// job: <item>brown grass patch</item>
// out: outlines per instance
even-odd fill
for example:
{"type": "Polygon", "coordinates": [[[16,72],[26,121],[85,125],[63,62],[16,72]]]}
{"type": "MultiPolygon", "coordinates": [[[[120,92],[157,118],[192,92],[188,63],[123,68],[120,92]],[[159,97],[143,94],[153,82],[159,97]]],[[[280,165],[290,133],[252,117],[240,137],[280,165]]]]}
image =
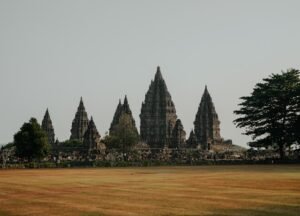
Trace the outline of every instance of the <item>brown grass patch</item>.
{"type": "Polygon", "coordinates": [[[240,215],[299,215],[300,209],[300,165],[277,165],[275,166],[213,166],[191,167],[164,167],[142,168],[125,168],[73,169],[50,169],[28,170],[0,170],[0,216],[7,215],[77,215],[81,216],[132,215],[240,215]]]}

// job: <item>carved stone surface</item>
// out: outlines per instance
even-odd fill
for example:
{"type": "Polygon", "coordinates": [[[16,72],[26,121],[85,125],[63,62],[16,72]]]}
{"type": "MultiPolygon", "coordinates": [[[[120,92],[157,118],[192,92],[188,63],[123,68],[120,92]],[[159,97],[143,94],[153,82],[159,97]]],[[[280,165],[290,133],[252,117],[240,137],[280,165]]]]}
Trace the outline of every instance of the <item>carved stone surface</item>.
{"type": "Polygon", "coordinates": [[[111,135],[114,131],[116,127],[119,123],[120,119],[121,119],[122,115],[127,114],[128,119],[129,117],[130,125],[131,125],[133,130],[138,134],[138,131],[136,127],[135,121],[132,115],[132,112],[129,105],[128,100],[126,94],[124,100],[123,105],[121,102],[121,100],[120,100],[115,112],[109,131],[109,132],[111,135]]]}
{"type": "Polygon", "coordinates": [[[177,120],[172,132],[172,142],[171,142],[169,147],[172,148],[185,148],[186,146],[186,132],[185,132],[182,124],[180,119],[177,120]]]}
{"type": "Polygon", "coordinates": [[[87,113],[85,110],[85,109],[82,98],[81,97],[80,102],[77,112],[76,111],[75,117],[72,123],[71,134],[70,139],[76,139],[78,140],[83,141],[83,137],[88,127],[89,121],[87,113]]]}
{"type": "Polygon", "coordinates": [[[142,104],[140,118],[141,122],[140,127],[140,132],[142,141],[148,144],[152,148],[162,148],[169,145],[171,141],[172,137],[171,135],[177,119],[176,110],[170,94],[168,91],[166,84],[163,78],[159,67],[157,67],[157,71],[154,79],[151,83],[148,92],[146,93],[144,102],[142,104]]]}
{"type": "Polygon", "coordinates": [[[222,140],[220,134],[220,122],[210,95],[207,89],[207,86],[205,86],[205,90],[202,97],[194,123],[194,131],[197,138],[197,140],[200,144],[202,148],[206,150],[210,148],[210,145],[215,144],[222,142],[222,140]]]}
{"type": "Polygon", "coordinates": [[[196,136],[193,130],[191,130],[189,137],[186,142],[187,147],[190,148],[198,148],[198,144],[199,144],[196,136]]]}
{"type": "Polygon", "coordinates": [[[55,135],[54,130],[51,119],[49,113],[48,108],[45,113],[44,117],[42,121],[42,129],[46,132],[48,139],[48,143],[53,146],[55,142],[55,135]]]}
{"type": "Polygon", "coordinates": [[[113,132],[114,128],[118,123],[120,118],[122,109],[122,104],[120,99],[119,102],[117,106],[116,110],[114,114],[113,119],[110,126],[109,131],[110,135],[113,132]]]}
{"type": "Polygon", "coordinates": [[[97,129],[92,117],[91,118],[89,122],[88,127],[84,135],[84,137],[83,141],[84,145],[88,150],[89,151],[96,150],[102,148],[102,144],[103,145],[100,140],[101,138],[101,137],[97,129]]]}

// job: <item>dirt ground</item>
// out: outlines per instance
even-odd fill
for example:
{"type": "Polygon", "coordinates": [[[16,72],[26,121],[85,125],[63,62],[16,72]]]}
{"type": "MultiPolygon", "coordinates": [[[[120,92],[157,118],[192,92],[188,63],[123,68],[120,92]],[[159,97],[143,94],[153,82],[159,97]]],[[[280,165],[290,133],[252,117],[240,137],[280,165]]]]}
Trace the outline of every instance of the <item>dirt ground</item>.
{"type": "Polygon", "coordinates": [[[115,216],[130,215],[159,215],[163,216],[184,215],[188,216],[205,215],[285,215],[300,215],[300,165],[253,165],[249,166],[209,166],[187,167],[167,167],[133,168],[53,169],[0,170],[0,216],[7,215],[70,215],[89,216],[111,215],[115,216]]]}

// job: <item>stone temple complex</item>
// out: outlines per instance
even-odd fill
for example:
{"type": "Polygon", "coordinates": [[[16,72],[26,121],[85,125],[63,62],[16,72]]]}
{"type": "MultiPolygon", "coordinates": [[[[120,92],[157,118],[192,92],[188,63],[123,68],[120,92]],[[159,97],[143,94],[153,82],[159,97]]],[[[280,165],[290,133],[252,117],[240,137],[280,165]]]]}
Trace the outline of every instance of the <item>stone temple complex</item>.
{"type": "MultiPolygon", "coordinates": [[[[141,140],[146,143],[152,148],[162,148],[167,147],[171,145],[173,139],[172,134],[174,128],[177,120],[176,109],[161,73],[159,66],[157,69],[154,80],[150,83],[149,89],[145,96],[145,99],[142,105],[140,117],[140,132],[141,140]]],[[[181,141],[177,142],[180,143],[181,141]]]]}
{"type": "Polygon", "coordinates": [[[194,131],[197,141],[202,149],[206,150],[210,149],[210,146],[214,144],[219,144],[223,142],[223,139],[221,138],[220,131],[220,122],[218,118],[218,114],[216,112],[214,104],[206,86],[205,85],[205,89],[195,118],[194,125],[194,131]]]}
{"type": "MultiPolygon", "coordinates": [[[[142,103],[140,117],[140,135],[137,129],[135,121],[126,96],[125,95],[123,103],[119,99],[109,130],[109,136],[116,136],[121,128],[125,128],[129,131],[135,133],[139,139],[138,143],[133,147],[136,149],[151,149],[155,151],[159,149],[167,152],[171,150],[179,151],[187,149],[192,149],[206,152],[217,149],[229,149],[232,144],[232,140],[225,140],[221,137],[220,130],[220,122],[214,104],[206,86],[203,94],[195,117],[194,128],[190,133],[186,141],[186,134],[182,122],[177,117],[175,106],[170,93],[161,72],[160,67],[157,67],[156,73],[154,78],[151,82],[148,90],[142,103]]],[[[72,123],[70,141],[75,140],[82,143],[82,149],[86,149],[88,153],[93,152],[105,151],[106,147],[102,140],[92,117],[90,121],[81,97],[74,119],[72,123]]],[[[49,143],[56,146],[54,139],[55,134],[48,110],[48,108],[42,122],[42,127],[47,134],[49,143]]]]}
{"type": "MultiPolygon", "coordinates": [[[[230,159],[245,158],[245,149],[236,145],[233,145],[231,140],[225,140],[221,137],[220,130],[220,121],[210,94],[206,86],[197,111],[194,122],[194,129],[190,131],[188,139],[186,141],[186,133],[182,121],[177,117],[175,105],[161,72],[160,67],[157,68],[154,78],[151,82],[148,90],[142,103],[140,115],[140,134],[136,126],[136,123],[126,95],[122,104],[120,99],[110,125],[109,132],[102,138],[92,117],[89,118],[84,105],[82,96],[72,122],[70,139],[59,142],[55,137],[54,130],[48,109],[46,111],[42,121],[41,127],[45,132],[47,136],[48,142],[51,146],[49,155],[43,159],[55,161],[57,165],[63,160],[62,166],[69,165],[71,161],[81,164],[97,165],[104,166],[125,165],[129,162],[135,165],[142,165],[155,164],[159,162],[175,164],[202,164],[203,160],[230,159]]],[[[15,147],[14,146],[10,149],[13,153],[15,147]]]]}
{"type": "Polygon", "coordinates": [[[48,108],[45,113],[44,117],[42,121],[42,126],[41,124],[42,129],[46,132],[48,139],[48,143],[53,146],[55,142],[55,135],[54,130],[51,119],[49,113],[48,108]]]}
{"type": "Polygon", "coordinates": [[[88,128],[89,121],[87,113],[85,110],[85,109],[82,98],[81,97],[80,101],[75,117],[72,123],[71,134],[70,139],[76,139],[82,141],[83,141],[84,135],[86,131],[88,128]]]}

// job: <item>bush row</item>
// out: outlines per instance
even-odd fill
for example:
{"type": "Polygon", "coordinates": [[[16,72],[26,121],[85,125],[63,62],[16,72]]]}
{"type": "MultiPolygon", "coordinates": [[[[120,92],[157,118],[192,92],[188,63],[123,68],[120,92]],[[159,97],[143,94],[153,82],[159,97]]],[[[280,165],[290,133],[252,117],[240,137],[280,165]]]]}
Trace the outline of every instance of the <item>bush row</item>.
{"type": "Polygon", "coordinates": [[[164,161],[152,160],[134,161],[136,162],[130,161],[65,161],[60,163],[50,162],[41,162],[19,163],[11,163],[6,165],[6,168],[17,168],[15,169],[22,168],[82,168],[87,167],[85,168],[92,167],[138,167],[161,166],[185,166],[190,165],[188,166],[211,165],[232,165],[255,164],[300,164],[300,160],[276,160],[268,159],[266,160],[205,160],[192,162],[186,161],[164,161]]]}

